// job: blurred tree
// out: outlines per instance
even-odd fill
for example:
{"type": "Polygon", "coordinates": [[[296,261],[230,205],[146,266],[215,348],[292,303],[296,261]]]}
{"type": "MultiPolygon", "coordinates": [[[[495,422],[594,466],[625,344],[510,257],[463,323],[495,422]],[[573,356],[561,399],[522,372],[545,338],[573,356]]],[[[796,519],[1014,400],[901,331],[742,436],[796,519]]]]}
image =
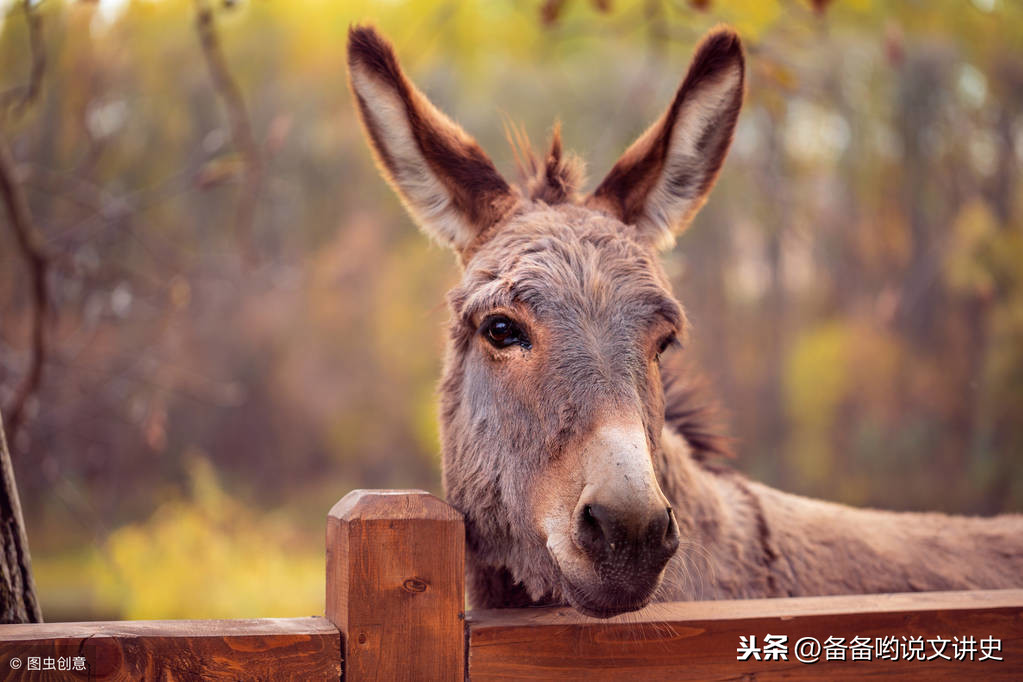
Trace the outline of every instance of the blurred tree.
{"type": "Polygon", "coordinates": [[[2,415],[0,415],[0,482],[0,579],[0,623],[42,622],[42,614],[35,590],[30,554],[14,472],[6,439],[2,415]]]}
{"type": "Polygon", "coordinates": [[[47,347],[46,326],[50,302],[48,274],[52,259],[43,245],[8,143],[6,132],[12,121],[35,103],[39,96],[46,67],[45,48],[42,36],[42,19],[29,0],[23,0],[21,7],[28,33],[29,54],[31,62],[27,83],[10,88],[0,94],[0,192],[17,249],[28,272],[31,283],[31,325],[30,358],[23,376],[11,394],[10,400],[4,406],[10,416],[10,431],[15,436],[20,433],[29,404],[41,384],[47,347]]]}

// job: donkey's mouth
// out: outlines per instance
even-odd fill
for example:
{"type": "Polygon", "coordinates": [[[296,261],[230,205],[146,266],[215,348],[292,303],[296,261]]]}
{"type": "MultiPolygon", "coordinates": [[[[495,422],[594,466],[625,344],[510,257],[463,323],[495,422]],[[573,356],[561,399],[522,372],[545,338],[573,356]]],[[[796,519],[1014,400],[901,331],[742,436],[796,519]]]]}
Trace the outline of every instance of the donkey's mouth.
{"type": "Polygon", "coordinates": [[[628,590],[612,589],[601,586],[597,590],[587,589],[574,584],[562,575],[562,590],[563,594],[571,606],[584,615],[592,617],[604,619],[643,608],[649,604],[659,581],[655,581],[648,590],[637,591],[633,588],[628,590]]]}

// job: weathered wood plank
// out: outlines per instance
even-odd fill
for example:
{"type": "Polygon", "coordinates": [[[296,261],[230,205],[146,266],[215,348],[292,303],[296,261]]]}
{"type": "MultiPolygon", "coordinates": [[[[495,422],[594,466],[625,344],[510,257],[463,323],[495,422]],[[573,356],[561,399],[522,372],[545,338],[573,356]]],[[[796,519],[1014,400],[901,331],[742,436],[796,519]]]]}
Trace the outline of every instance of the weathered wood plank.
{"type": "Polygon", "coordinates": [[[276,619],[93,622],[0,625],[0,679],[46,680],[90,679],[102,680],[339,680],[341,675],[340,632],[324,617],[276,619]],[[55,659],[83,656],[89,672],[46,671],[31,672],[27,669],[29,656],[55,659]],[[13,673],[10,662],[13,657],[21,660],[20,673],[13,673]]]}
{"type": "MultiPolygon", "coordinates": [[[[570,609],[530,609],[469,612],[469,673],[472,680],[620,679],[630,674],[641,680],[720,679],[767,679],[799,676],[822,679],[847,679],[881,675],[917,678],[1023,679],[1023,590],[872,595],[659,604],[605,622],[587,618],[570,609]],[[829,637],[842,637],[848,645],[854,636],[875,639],[893,636],[901,645],[903,637],[924,637],[925,657],[935,654],[927,639],[975,636],[978,650],[973,660],[876,660],[850,660],[826,660],[823,650],[817,663],[800,663],[793,652],[798,639],[814,637],[823,645],[829,637]],[[788,635],[788,661],[737,661],[740,636],[755,635],[761,648],[765,635],[788,635]],[[1000,661],[981,661],[981,638],[1001,639],[1000,661]]],[[[948,642],[945,655],[953,656],[953,642],[948,642]]]]}
{"type": "Polygon", "coordinates": [[[337,503],[328,516],[327,537],[327,617],[342,631],[345,680],[360,682],[367,680],[464,680],[465,668],[464,588],[464,526],[461,514],[435,497],[423,491],[354,491],[337,503]]]}

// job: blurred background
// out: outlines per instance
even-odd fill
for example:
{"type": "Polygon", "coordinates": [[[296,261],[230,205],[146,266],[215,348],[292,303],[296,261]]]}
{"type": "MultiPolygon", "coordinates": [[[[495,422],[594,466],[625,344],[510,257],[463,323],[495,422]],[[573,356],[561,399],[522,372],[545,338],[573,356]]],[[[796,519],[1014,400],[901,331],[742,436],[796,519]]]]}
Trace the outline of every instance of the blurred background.
{"type": "Polygon", "coordinates": [[[560,116],[567,145],[589,160],[591,189],[633,138],[666,108],[701,34],[720,21],[736,26],[748,47],[748,94],[733,149],[707,206],[665,261],[694,327],[689,348],[719,394],[738,453],[734,466],[784,490],[861,505],[976,513],[1023,510],[1023,52],[1023,5],[1009,0],[834,0],[535,0],[370,2],[294,1],[5,0],[0,37],[0,172],[24,210],[0,219],[0,405],[7,423],[45,619],[299,616],[323,612],[323,522],[332,503],[355,487],[419,487],[440,493],[435,397],[447,314],[442,295],[459,277],[454,257],[421,237],[376,171],[354,115],[343,64],[350,22],[372,20],[393,40],[407,70],[429,96],[476,136],[508,176],[514,172],[502,122],[521,122],[539,145],[560,116]]]}

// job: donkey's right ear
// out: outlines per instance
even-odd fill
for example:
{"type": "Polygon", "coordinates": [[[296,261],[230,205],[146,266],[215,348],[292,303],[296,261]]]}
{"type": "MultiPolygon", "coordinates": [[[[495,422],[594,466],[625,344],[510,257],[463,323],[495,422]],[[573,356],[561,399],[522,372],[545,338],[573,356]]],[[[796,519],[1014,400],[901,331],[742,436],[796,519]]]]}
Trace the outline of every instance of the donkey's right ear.
{"type": "Polygon", "coordinates": [[[409,212],[425,232],[455,249],[464,257],[481,235],[507,215],[515,202],[513,191],[472,137],[433,106],[403,73],[389,43],[371,27],[351,27],[348,40],[348,63],[350,82],[361,119],[383,173],[398,193],[409,212]]]}

